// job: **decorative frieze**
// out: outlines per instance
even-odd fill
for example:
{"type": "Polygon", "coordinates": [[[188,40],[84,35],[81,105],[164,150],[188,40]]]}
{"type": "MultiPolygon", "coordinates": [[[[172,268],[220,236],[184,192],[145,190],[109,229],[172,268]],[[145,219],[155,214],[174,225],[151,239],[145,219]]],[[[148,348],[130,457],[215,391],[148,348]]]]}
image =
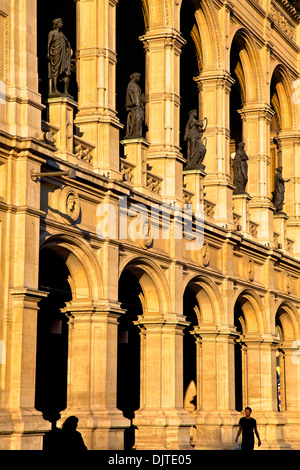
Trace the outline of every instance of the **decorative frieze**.
{"type": "Polygon", "coordinates": [[[279,28],[290,38],[295,41],[295,37],[296,33],[295,27],[287,17],[281,9],[280,10],[277,4],[271,3],[271,5],[270,12],[274,20],[275,25],[279,28]]]}

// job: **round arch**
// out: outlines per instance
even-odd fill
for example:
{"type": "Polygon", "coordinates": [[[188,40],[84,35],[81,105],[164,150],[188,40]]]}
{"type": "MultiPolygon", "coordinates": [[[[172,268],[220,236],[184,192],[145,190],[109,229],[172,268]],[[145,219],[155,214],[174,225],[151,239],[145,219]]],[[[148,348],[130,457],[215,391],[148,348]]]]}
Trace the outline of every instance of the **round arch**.
{"type": "Polygon", "coordinates": [[[103,283],[101,271],[97,260],[88,243],[84,239],[68,235],[53,235],[43,241],[39,249],[47,248],[57,253],[65,263],[70,273],[69,281],[73,300],[78,299],[94,300],[103,298],[103,283]]]}
{"type": "Polygon", "coordinates": [[[250,333],[263,333],[267,331],[267,327],[265,313],[265,309],[263,304],[258,294],[252,290],[246,289],[237,293],[233,304],[234,306],[239,305],[244,317],[239,320],[243,328],[243,334],[250,333]]]}
{"type": "Polygon", "coordinates": [[[242,104],[261,101],[265,98],[263,95],[264,93],[262,85],[262,65],[259,56],[257,47],[253,38],[247,30],[243,28],[237,28],[232,31],[231,36],[229,41],[230,45],[230,54],[231,54],[234,43],[239,51],[239,60],[236,66],[235,73],[240,85],[242,97],[242,104]]]}
{"type": "Polygon", "coordinates": [[[270,101],[276,114],[277,119],[280,130],[290,129],[294,128],[295,124],[295,114],[291,97],[292,83],[292,79],[290,75],[286,69],[283,64],[274,64],[273,70],[271,71],[270,90],[270,101]]]}
{"type": "Polygon", "coordinates": [[[128,270],[133,274],[140,285],[143,294],[141,300],[144,316],[165,317],[170,311],[171,299],[167,281],[162,271],[158,268],[157,264],[146,258],[138,257],[125,262],[123,266],[120,267],[119,275],[119,279],[124,271],[128,270]]]}
{"type": "Polygon", "coordinates": [[[205,276],[199,275],[201,276],[192,277],[187,280],[184,287],[184,292],[188,286],[194,293],[199,306],[200,310],[195,312],[197,316],[198,324],[200,326],[204,324],[219,324],[223,323],[224,313],[223,308],[223,304],[221,296],[219,291],[216,285],[212,280],[205,276]]]}
{"type": "Polygon", "coordinates": [[[197,29],[197,36],[194,31],[194,39],[196,48],[200,46],[202,51],[201,58],[203,62],[202,68],[219,68],[221,65],[223,57],[223,48],[219,47],[222,43],[221,36],[221,28],[218,19],[212,6],[210,0],[203,0],[201,3],[199,8],[195,10],[195,17],[197,29]]]}
{"type": "Polygon", "coordinates": [[[294,305],[287,301],[283,301],[278,307],[276,313],[275,320],[277,325],[276,326],[280,328],[281,338],[283,342],[288,342],[296,340],[300,338],[300,319],[298,311],[294,305]]]}

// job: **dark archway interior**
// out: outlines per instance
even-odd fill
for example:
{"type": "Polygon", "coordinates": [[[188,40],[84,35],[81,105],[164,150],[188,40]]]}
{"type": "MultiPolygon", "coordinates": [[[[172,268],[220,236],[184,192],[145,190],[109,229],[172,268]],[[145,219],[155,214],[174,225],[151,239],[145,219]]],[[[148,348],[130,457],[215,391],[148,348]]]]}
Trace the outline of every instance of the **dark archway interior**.
{"type": "Polygon", "coordinates": [[[117,379],[117,408],[123,412],[124,416],[131,421],[131,427],[125,431],[124,440],[125,450],[130,450],[134,444],[134,429],[132,422],[135,415],[135,411],[139,409],[140,405],[140,338],[139,329],[134,323],[143,312],[141,302],[139,297],[142,293],[141,287],[137,279],[131,271],[125,270],[120,277],[119,286],[119,301],[123,309],[126,309],[126,313],[119,318],[118,339],[118,356],[117,379]]]}
{"type": "MultiPolygon", "coordinates": [[[[196,344],[195,337],[191,333],[196,326],[198,326],[198,320],[196,315],[195,308],[199,308],[199,307],[195,293],[191,287],[187,286],[184,293],[183,304],[183,313],[190,325],[186,327],[184,331],[183,344],[183,395],[184,397],[192,380],[197,385],[197,363],[196,344]]],[[[196,396],[191,403],[197,408],[196,396]]]]}
{"type": "Polygon", "coordinates": [[[181,34],[186,43],[186,44],[182,46],[182,51],[180,57],[180,96],[181,100],[180,111],[180,145],[183,154],[186,158],[187,152],[186,143],[184,140],[185,127],[188,121],[189,110],[198,109],[198,94],[197,85],[193,78],[199,75],[199,67],[197,59],[196,48],[193,40],[191,34],[192,29],[195,23],[195,7],[192,0],[186,0],[182,2],[180,20],[180,26],[181,34]]]}
{"type": "MultiPolygon", "coordinates": [[[[139,38],[145,33],[145,24],[140,0],[119,0],[117,7],[116,24],[116,49],[117,55],[116,78],[116,108],[120,122],[124,125],[124,129],[120,133],[121,140],[125,137],[126,131],[127,112],[125,106],[126,91],[132,73],[137,72],[141,74],[140,85],[142,92],[145,92],[145,52],[142,43],[139,38]]],[[[123,151],[123,147],[121,144],[120,151],[123,151]]],[[[144,131],[146,133],[146,122],[144,131]]]]}
{"type": "Polygon", "coordinates": [[[65,307],[66,303],[70,301],[72,297],[70,286],[68,280],[70,273],[64,261],[58,254],[51,250],[45,248],[40,252],[39,290],[49,292],[48,296],[40,301],[39,306],[37,329],[36,383],[35,408],[43,413],[44,419],[53,422],[57,421],[60,417],[60,412],[66,408],[67,404],[67,372],[68,350],[68,319],[65,314],[61,313],[61,309],[65,307]]]}
{"type": "MultiPolygon", "coordinates": [[[[52,0],[45,5],[45,0],[38,0],[37,5],[37,47],[38,65],[39,87],[39,92],[42,96],[42,102],[44,105],[48,97],[48,64],[47,53],[48,37],[49,33],[52,29],[52,21],[57,18],[62,18],[63,22],[63,32],[69,41],[73,51],[72,59],[75,59],[76,43],[76,2],[73,0],[52,0]]],[[[78,92],[75,71],[72,74],[68,92],[77,102],[78,96],[78,92]]],[[[42,113],[42,118],[47,121],[48,119],[46,108],[42,113]]]]}
{"type": "Polygon", "coordinates": [[[242,121],[238,111],[242,109],[242,96],[241,89],[239,81],[235,72],[237,65],[240,60],[240,48],[235,39],[232,44],[230,55],[230,70],[231,76],[235,81],[231,88],[230,99],[230,133],[231,143],[233,140],[236,148],[231,150],[235,151],[239,142],[241,142],[243,138],[242,133],[242,121]]]}
{"type": "MultiPolygon", "coordinates": [[[[236,411],[243,411],[243,395],[242,372],[242,351],[240,342],[236,339],[234,347],[235,369],[235,407],[236,411]]],[[[239,301],[237,301],[234,310],[234,325],[236,328],[238,333],[241,335],[243,334],[242,320],[244,315],[239,301]]]]}

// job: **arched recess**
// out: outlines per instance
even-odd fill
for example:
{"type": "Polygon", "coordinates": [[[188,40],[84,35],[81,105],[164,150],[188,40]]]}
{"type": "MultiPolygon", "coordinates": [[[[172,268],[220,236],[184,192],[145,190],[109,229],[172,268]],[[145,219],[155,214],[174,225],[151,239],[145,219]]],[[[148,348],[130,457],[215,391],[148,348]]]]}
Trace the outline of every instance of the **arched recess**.
{"type": "Polygon", "coordinates": [[[202,93],[201,87],[198,87],[198,80],[200,79],[201,73],[207,69],[217,69],[221,66],[223,50],[220,46],[221,40],[219,22],[214,8],[209,1],[196,2],[193,0],[182,0],[180,10],[180,29],[182,36],[187,43],[183,45],[180,60],[180,94],[181,98],[180,119],[180,145],[185,150],[185,144],[183,140],[185,126],[188,120],[188,112],[196,108],[200,119],[204,118],[203,114],[202,93]]]}
{"type": "Polygon", "coordinates": [[[234,356],[235,360],[235,409],[240,412],[252,400],[257,399],[252,384],[256,382],[259,383],[260,379],[257,375],[259,356],[259,347],[261,339],[261,335],[267,331],[267,327],[263,303],[257,294],[251,290],[244,290],[237,294],[234,306],[234,325],[236,328],[237,336],[235,342],[234,356]],[[248,352],[247,345],[251,344],[251,354],[248,352]]]}
{"type": "MultiPolygon", "coordinates": [[[[116,51],[117,55],[116,76],[116,107],[120,121],[124,126],[121,136],[121,141],[125,136],[126,132],[127,112],[125,108],[125,103],[127,87],[130,80],[130,75],[136,72],[141,74],[141,78],[139,84],[143,92],[145,91],[145,52],[142,43],[139,38],[144,35],[149,23],[151,15],[152,4],[146,0],[119,0],[116,9],[116,51]]],[[[120,144],[120,152],[123,152],[123,146],[120,144]]]]}
{"type": "Polygon", "coordinates": [[[104,294],[103,287],[102,273],[96,257],[88,243],[81,238],[67,235],[55,235],[46,239],[41,245],[41,250],[45,248],[52,250],[60,256],[65,263],[70,272],[70,284],[72,292],[72,300],[83,299],[87,301],[91,300],[91,302],[102,299],[104,294]]]}
{"type": "Polygon", "coordinates": [[[276,353],[276,366],[277,388],[277,409],[282,412],[287,411],[288,407],[287,404],[294,400],[288,397],[293,396],[293,392],[291,388],[294,383],[295,378],[291,370],[293,365],[297,364],[298,360],[298,355],[297,350],[300,344],[300,318],[297,309],[289,302],[284,301],[278,307],[275,318],[275,325],[278,342],[278,347],[276,353]]]}
{"type": "Polygon", "coordinates": [[[295,126],[295,116],[294,109],[291,97],[292,83],[292,79],[283,64],[277,64],[274,68],[270,84],[270,104],[274,114],[271,122],[270,145],[270,154],[271,160],[270,169],[271,191],[274,191],[274,183],[275,169],[283,165],[282,156],[282,147],[280,139],[280,132],[287,130],[292,130],[295,126]]]}
{"type": "Polygon", "coordinates": [[[218,324],[222,323],[223,315],[223,311],[222,300],[216,285],[210,279],[205,276],[198,276],[189,280],[185,287],[183,299],[183,313],[189,325],[184,330],[183,353],[183,385],[184,407],[187,411],[191,413],[202,408],[203,404],[203,388],[202,384],[206,358],[202,353],[202,333],[201,328],[203,328],[203,332],[209,330],[212,334],[217,331],[218,324]]]}
{"type": "MultiPolygon", "coordinates": [[[[38,61],[37,61],[39,80],[39,92],[42,96],[43,103],[45,103],[48,98],[48,64],[47,53],[48,35],[52,28],[52,21],[57,18],[61,18],[63,21],[63,32],[69,41],[73,52],[72,61],[72,69],[75,70],[76,32],[76,2],[73,0],[51,0],[51,2],[47,2],[47,7],[45,8],[45,0],[37,0],[37,51],[38,61]]],[[[75,73],[72,73],[69,89],[70,94],[77,101],[78,90],[75,73]]],[[[43,112],[43,119],[48,120],[47,109],[46,107],[43,112]]]]}
{"type": "Polygon", "coordinates": [[[181,100],[180,113],[180,145],[186,155],[186,142],[184,141],[185,127],[188,120],[189,111],[196,109],[201,116],[201,105],[198,93],[197,84],[194,78],[198,76],[203,68],[202,45],[201,38],[195,16],[195,3],[191,0],[183,0],[180,12],[180,29],[182,37],[186,41],[182,48],[180,59],[180,96],[181,100]]]}
{"type": "Polygon", "coordinates": [[[60,418],[60,414],[67,406],[67,385],[68,363],[69,333],[69,319],[64,310],[68,303],[77,301],[82,304],[92,306],[95,301],[103,298],[102,277],[94,255],[88,244],[81,239],[66,235],[56,235],[48,238],[42,243],[40,253],[39,278],[39,290],[48,292],[48,296],[40,301],[38,314],[37,329],[36,376],[36,384],[35,407],[43,413],[44,419],[54,423],[60,418]]]}
{"type": "Polygon", "coordinates": [[[240,112],[245,105],[251,103],[257,103],[262,102],[263,98],[262,75],[262,69],[260,60],[258,54],[257,47],[251,35],[243,27],[234,31],[231,41],[230,54],[230,73],[235,82],[231,88],[230,101],[230,129],[231,135],[230,150],[230,154],[236,151],[237,144],[243,140],[243,127],[240,112]]]}

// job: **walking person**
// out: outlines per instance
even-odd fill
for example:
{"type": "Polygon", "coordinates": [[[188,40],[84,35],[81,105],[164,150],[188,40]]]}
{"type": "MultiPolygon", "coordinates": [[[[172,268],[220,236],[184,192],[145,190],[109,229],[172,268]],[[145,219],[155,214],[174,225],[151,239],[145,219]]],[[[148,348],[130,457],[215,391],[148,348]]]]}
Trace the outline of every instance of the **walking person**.
{"type": "Polygon", "coordinates": [[[240,435],[242,432],[242,442],[241,446],[242,450],[249,451],[254,450],[254,432],[258,440],[258,446],[260,446],[261,442],[259,434],[257,428],[257,424],[255,419],[251,417],[252,409],[249,407],[245,407],[245,416],[240,419],[239,423],[239,427],[235,441],[237,442],[240,435]]]}

